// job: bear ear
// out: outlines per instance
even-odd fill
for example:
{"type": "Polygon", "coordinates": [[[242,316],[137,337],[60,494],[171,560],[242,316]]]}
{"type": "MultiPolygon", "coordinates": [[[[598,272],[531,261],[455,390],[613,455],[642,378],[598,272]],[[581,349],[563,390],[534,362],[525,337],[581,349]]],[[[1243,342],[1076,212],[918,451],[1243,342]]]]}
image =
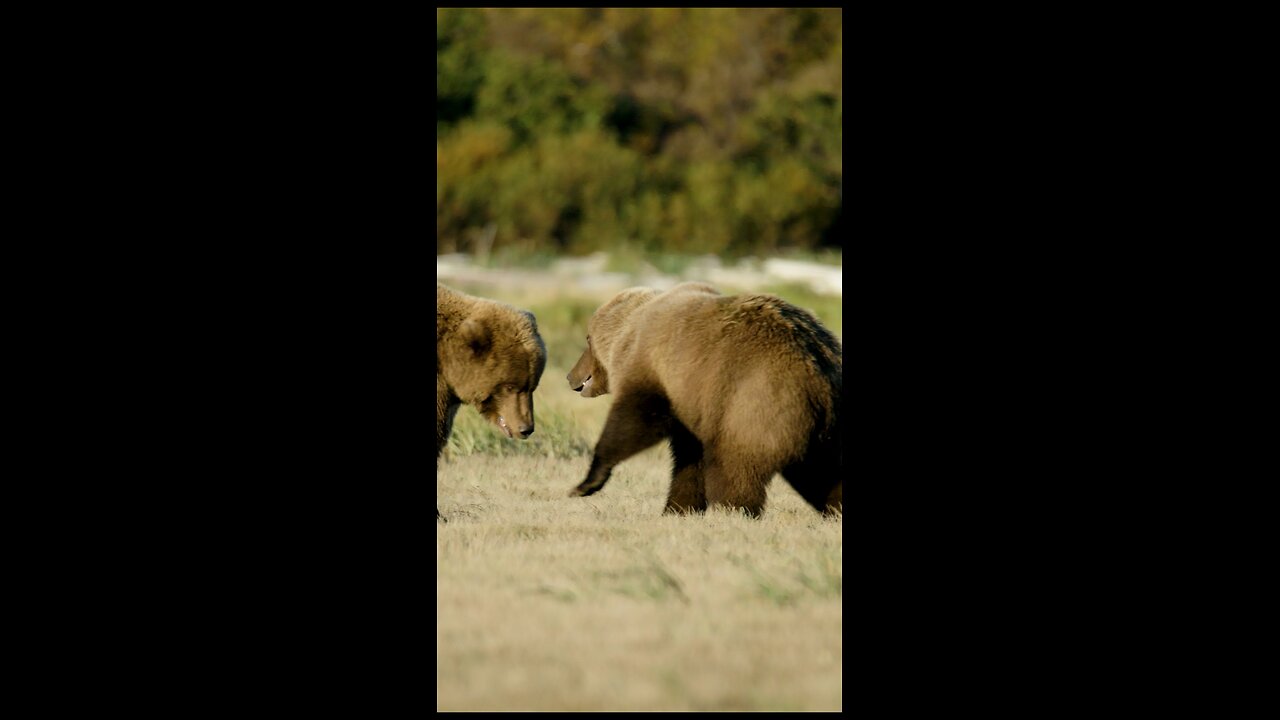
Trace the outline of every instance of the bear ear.
{"type": "Polygon", "coordinates": [[[521,312],[528,320],[534,332],[537,333],[538,329],[536,319],[533,313],[526,310],[522,310],[521,312]]]}
{"type": "Polygon", "coordinates": [[[473,354],[477,357],[483,356],[489,349],[492,343],[490,334],[487,327],[474,319],[468,319],[458,328],[458,336],[465,345],[469,347],[473,354]]]}

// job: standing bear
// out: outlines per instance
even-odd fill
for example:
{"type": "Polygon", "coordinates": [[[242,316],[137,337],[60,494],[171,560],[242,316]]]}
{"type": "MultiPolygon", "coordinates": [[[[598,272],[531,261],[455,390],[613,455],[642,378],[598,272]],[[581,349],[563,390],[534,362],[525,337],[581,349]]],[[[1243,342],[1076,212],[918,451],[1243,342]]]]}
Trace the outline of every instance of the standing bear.
{"type": "MultiPolygon", "coordinates": [[[[534,431],[533,395],[545,367],[546,351],[533,314],[498,302],[464,294],[437,283],[437,461],[447,443],[456,413],[462,404],[469,404],[510,438],[527,439],[534,431]]],[[[437,508],[437,519],[443,518],[437,508]]]]}
{"type": "Polygon", "coordinates": [[[615,398],[595,450],[587,477],[571,494],[585,497],[602,489],[617,464],[667,437],[675,466],[664,513],[701,512],[711,503],[741,508],[757,518],[763,511],[768,483],[778,471],[810,505],[824,514],[842,513],[842,346],[812,315],[770,294],[725,296],[706,283],[684,283],[664,292],[649,288],[627,288],[600,307],[588,321],[587,348],[567,377],[570,387],[587,398],[613,392],[615,398]]]}

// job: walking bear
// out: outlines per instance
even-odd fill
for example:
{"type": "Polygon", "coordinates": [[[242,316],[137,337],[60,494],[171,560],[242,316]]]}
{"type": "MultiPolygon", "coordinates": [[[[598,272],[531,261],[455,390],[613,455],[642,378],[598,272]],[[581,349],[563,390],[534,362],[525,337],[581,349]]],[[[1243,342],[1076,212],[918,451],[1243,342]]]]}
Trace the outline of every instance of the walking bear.
{"type": "Polygon", "coordinates": [[[740,508],[757,517],[763,512],[768,484],[777,471],[818,511],[831,515],[842,512],[842,346],[812,315],[770,294],[723,295],[706,283],[684,283],[664,292],[649,288],[627,288],[597,309],[588,322],[587,348],[567,377],[570,387],[587,398],[613,392],[615,396],[586,478],[571,494],[587,497],[603,488],[617,464],[665,438],[669,440],[675,468],[664,513],[702,512],[710,503],[740,508]]]}
{"type": "MultiPolygon", "coordinates": [[[[464,294],[437,283],[437,461],[447,443],[456,413],[462,404],[470,404],[486,419],[509,437],[525,439],[534,432],[533,395],[545,367],[546,351],[533,314],[498,302],[464,294]]],[[[443,518],[437,508],[437,519],[443,518]]]]}

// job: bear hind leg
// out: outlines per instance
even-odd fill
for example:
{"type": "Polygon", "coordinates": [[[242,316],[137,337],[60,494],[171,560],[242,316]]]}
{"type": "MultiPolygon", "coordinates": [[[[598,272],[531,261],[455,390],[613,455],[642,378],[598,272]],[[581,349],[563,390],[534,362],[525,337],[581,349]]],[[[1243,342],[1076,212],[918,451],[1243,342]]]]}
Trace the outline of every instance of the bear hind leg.
{"type": "Polygon", "coordinates": [[[824,514],[829,515],[842,515],[842,481],[839,481],[831,492],[828,497],[824,514]]]}
{"type": "Polygon", "coordinates": [[[816,510],[828,516],[842,513],[842,479],[840,474],[841,468],[830,463],[811,458],[784,468],[781,473],[790,485],[816,510]]]}
{"type": "Polygon", "coordinates": [[[705,512],[707,505],[707,501],[702,472],[702,445],[684,426],[673,420],[670,438],[670,444],[674,464],[671,484],[664,514],[683,514],[705,512]]]}
{"type": "Polygon", "coordinates": [[[763,514],[767,497],[766,489],[772,473],[743,468],[728,467],[723,463],[713,462],[705,465],[703,476],[707,503],[746,511],[748,515],[758,518],[763,514]]]}

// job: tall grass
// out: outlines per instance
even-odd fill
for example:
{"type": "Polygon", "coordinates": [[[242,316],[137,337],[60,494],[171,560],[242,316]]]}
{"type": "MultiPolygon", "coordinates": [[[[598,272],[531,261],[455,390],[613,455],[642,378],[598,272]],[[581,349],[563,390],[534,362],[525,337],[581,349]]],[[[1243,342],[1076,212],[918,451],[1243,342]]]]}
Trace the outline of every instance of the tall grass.
{"type": "Polygon", "coordinates": [[[559,408],[548,406],[535,391],[535,431],[527,440],[511,440],[469,407],[464,407],[457,415],[446,452],[452,457],[463,457],[476,454],[485,454],[500,457],[531,456],[565,458],[582,456],[591,453],[595,440],[582,419],[559,408]]]}

